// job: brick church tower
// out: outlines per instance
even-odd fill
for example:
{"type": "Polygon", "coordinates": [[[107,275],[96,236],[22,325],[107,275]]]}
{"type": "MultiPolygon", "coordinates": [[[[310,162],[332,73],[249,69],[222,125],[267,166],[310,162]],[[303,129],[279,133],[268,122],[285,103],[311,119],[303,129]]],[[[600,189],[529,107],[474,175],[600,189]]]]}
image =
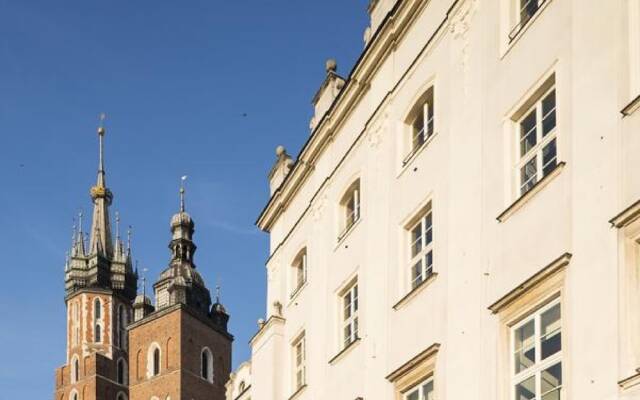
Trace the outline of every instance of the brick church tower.
{"type": "Polygon", "coordinates": [[[97,182],[90,192],[93,203],[93,218],[87,247],[80,214],[79,228],[74,228],[71,251],[65,266],[65,300],[67,311],[67,342],[66,363],[55,371],[55,400],[224,400],[225,388],[231,368],[231,345],[233,338],[227,328],[229,317],[218,296],[213,306],[210,294],[193,261],[196,247],[192,239],[195,225],[184,206],[184,186],[180,191],[180,211],[171,219],[171,261],[154,286],[156,307],[144,293],[137,296],[138,273],[132,269],[130,239],[125,246],[120,236],[117,214],[115,241],[111,234],[109,210],[114,195],[106,186],[103,151],[105,129],[98,128],[99,141],[99,162],[97,182]]]}
{"type": "Polygon", "coordinates": [[[212,306],[210,293],[196,267],[193,259],[196,247],[193,241],[194,223],[184,206],[184,186],[180,190],[180,211],[173,216],[170,223],[172,235],[170,243],[171,257],[169,265],[161,274],[154,286],[156,306],[153,312],[146,297],[139,296],[134,305],[135,320],[129,330],[131,354],[130,391],[132,400],[225,400],[225,387],[231,371],[231,344],[233,339],[227,329],[229,317],[218,296],[212,306]]]}
{"type": "Polygon", "coordinates": [[[109,208],[113,199],[112,193],[106,186],[103,152],[104,128],[100,126],[98,130],[99,140],[99,161],[97,181],[90,192],[93,203],[93,214],[88,249],[82,227],[82,215],[80,215],[78,229],[74,228],[71,252],[65,266],[65,300],[67,311],[67,348],[65,365],[55,371],[55,400],[68,400],[126,399],[128,395],[127,379],[128,343],[126,328],[132,317],[132,305],[137,289],[137,274],[133,271],[129,245],[126,249],[119,236],[119,218],[117,218],[115,243],[111,235],[109,208]]]}

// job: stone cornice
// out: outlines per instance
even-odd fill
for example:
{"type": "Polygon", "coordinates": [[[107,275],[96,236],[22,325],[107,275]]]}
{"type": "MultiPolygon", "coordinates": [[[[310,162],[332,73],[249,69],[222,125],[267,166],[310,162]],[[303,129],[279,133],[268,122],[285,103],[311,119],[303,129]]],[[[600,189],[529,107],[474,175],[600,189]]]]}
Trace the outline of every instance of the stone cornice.
{"type": "MultiPolygon", "coordinates": [[[[294,167],[280,186],[274,193],[256,221],[256,225],[262,230],[268,232],[279,215],[288,205],[304,182],[315,162],[321,155],[332,138],[346,120],[355,106],[369,89],[371,79],[381,65],[395,47],[396,43],[403,38],[419,14],[420,10],[428,4],[430,0],[399,0],[388,14],[359,58],[346,81],[345,86],[338,95],[320,121],[301,150],[294,167]]],[[[445,20],[450,17],[447,13],[445,20]]],[[[437,35],[439,28],[433,35],[437,35]]]]}

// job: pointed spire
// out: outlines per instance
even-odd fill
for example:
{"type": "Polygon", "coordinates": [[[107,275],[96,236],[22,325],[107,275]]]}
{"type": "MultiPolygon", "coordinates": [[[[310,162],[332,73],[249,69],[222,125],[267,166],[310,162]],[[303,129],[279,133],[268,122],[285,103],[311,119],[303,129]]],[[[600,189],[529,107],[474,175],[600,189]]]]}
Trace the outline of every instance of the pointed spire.
{"type": "Polygon", "coordinates": [[[185,182],[187,178],[187,175],[185,175],[181,177],[180,197],[180,212],[185,212],[185,182]]]}
{"type": "Polygon", "coordinates": [[[84,257],[85,255],[84,233],[82,227],[82,220],[83,214],[81,210],[78,215],[78,220],[77,227],[74,223],[73,243],[72,246],[71,257],[84,257]]]}
{"type": "Polygon", "coordinates": [[[111,257],[113,254],[113,250],[108,210],[113,198],[111,191],[106,187],[106,183],[104,163],[104,137],[106,133],[104,126],[105,114],[100,114],[100,126],[97,131],[99,138],[99,160],[98,173],[96,185],[92,187],[90,192],[93,200],[94,206],[90,244],[90,250],[92,254],[101,251],[104,256],[111,257]]]}

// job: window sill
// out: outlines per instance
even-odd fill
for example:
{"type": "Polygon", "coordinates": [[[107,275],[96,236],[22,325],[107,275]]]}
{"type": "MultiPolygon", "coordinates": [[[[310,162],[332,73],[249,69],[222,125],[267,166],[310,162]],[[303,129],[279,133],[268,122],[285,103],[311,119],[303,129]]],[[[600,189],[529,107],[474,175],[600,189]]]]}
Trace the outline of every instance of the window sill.
{"type": "Polygon", "coordinates": [[[304,384],[293,393],[288,399],[288,400],[292,400],[297,398],[302,392],[304,392],[307,387],[307,384],[304,384]]]}
{"type": "Polygon", "coordinates": [[[545,0],[532,17],[527,21],[525,25],[521,27],[519,31],[512,38],[510,37],[511,31],[507,33],[505,38],[507,43],[506,46],[501,53],[500,59],[503,59],[515,45],[525,33],[535,22],[549,5],[553,0],[545,0]]]}
{"type": "Polygon", "coordinates": [[[333,357],[327,362],[331,365],[334,365],[335,363],[343,358],[362,341],[359,337],[356,339],[344,348],[333,357]]]}
{"type": "Polygon", "coordinates": [[[639,95],[634,99],[621,110],[621,114],[623,115],[623,118],[631,115],[640,108],[640,95],[639,95]]]}
{"type": "Polygon", "coordinates": [[[403,174],[418,157],[431,143],[437,135],[437,132],[434,131],[434,133],[418,148],[414,150],[403,160],[400,172],[398,174],[398,178],[403,174]]]}
{"type": "Polygon", "coordinates": [[[498,222],[503,223],[520,209],[531,199],[552,181],[556,177],[561,173],[567,162],[560,162],[553,170],[539,181],[528,191],[517,199],[496,218],[498,222]]]}
{"type": "Polygon", "coordinates": [[[618,380],[618,385],[621,389],[626,390],[631,388],[640,384],[640,368],[638,368],[637,370],[636,368],[636,373],[630,376],[619,381],[618,380]]]}
{"type": "Polygon", "coordinates": [[[297,288],[291,293],[289,297],[289,301],[288,306],[296,299],[307,285],[309,281],[305,281],[304,283],[297,288]]]}
{"type": "Polygon", "coordinates": [[[397,311],[402,308],[420,293],[435,280],[438,275],[437,271],[433,273],[399,300],[396,304],[394,304],[392,308],[397,311]]]}
{"type": "Polygon", "coordinates": [[[340,246],[340,245],[351,233],[360,222],[362,220],[362,216],[359,219],[352,224],[346,229],[338,236],[336,248],[340,246]]]}

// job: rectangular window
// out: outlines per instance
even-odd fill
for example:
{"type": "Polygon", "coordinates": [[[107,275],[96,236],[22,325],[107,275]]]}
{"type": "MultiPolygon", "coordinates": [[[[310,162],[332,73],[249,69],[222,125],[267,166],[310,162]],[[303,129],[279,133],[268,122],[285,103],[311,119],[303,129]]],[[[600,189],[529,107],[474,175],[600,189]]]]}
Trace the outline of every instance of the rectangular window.
{"type": "Polygon", "coordinates": [[[519,179],[519,194],[523,195],[536,185],[538,181],[555,169],[558,163],[557,154],[556,109],[556,94],[555,87],[552,87],[530,108],[518,122],[518,139],[519,143],[517,168],[519,179]]]}
{"type": "Polygon", "coordinates": [[[513,40],[520,32],[530,21],[533,17],[547,0],[515,0],[516,18],[515,17],[516,22],[509,34],[509,39],[513,40]]]}
{"type": "Polygon", "coordinates": [[[355,282],[342,296],[342,328],[343,348],[345,348],[358,339],[358,286],[355,282]]]}
{"type": "Polygon", "coordinates": [[[409,244],[411,288],[413,289],[417,287],[433,273],[433,225],[431,205],[430,203],[426,209],[415,224],[409,230],[409,244]]]}
{"type": "Polygon", "coordinates": [[[433,379],[429,378],[415,386],[404,395],[404,400],[434,400],[434,386],[433,379]]]}
{"type": "Polygon", "coordinates": [[[294,386],[296,391],[302,388],[306,383],[306,344],[305,335],[304,333],[293,343],[294,371],[294,386]]]}
{"type": "Polygon", "coordinates": [[[299,257],[295,265],[296,273],[296,290],[300,288],[306,282],[307,272],[307,255],[305,250],[299,257]]]}
{"type": "Polygon", "coordinates": [[[560,400],[562,384],[562,351],[561,328],[561,306],[559,301],[555,301],[530,315],[511,329],[512,367],[512,383],[513,391],[516,400],[560,400]]]}

